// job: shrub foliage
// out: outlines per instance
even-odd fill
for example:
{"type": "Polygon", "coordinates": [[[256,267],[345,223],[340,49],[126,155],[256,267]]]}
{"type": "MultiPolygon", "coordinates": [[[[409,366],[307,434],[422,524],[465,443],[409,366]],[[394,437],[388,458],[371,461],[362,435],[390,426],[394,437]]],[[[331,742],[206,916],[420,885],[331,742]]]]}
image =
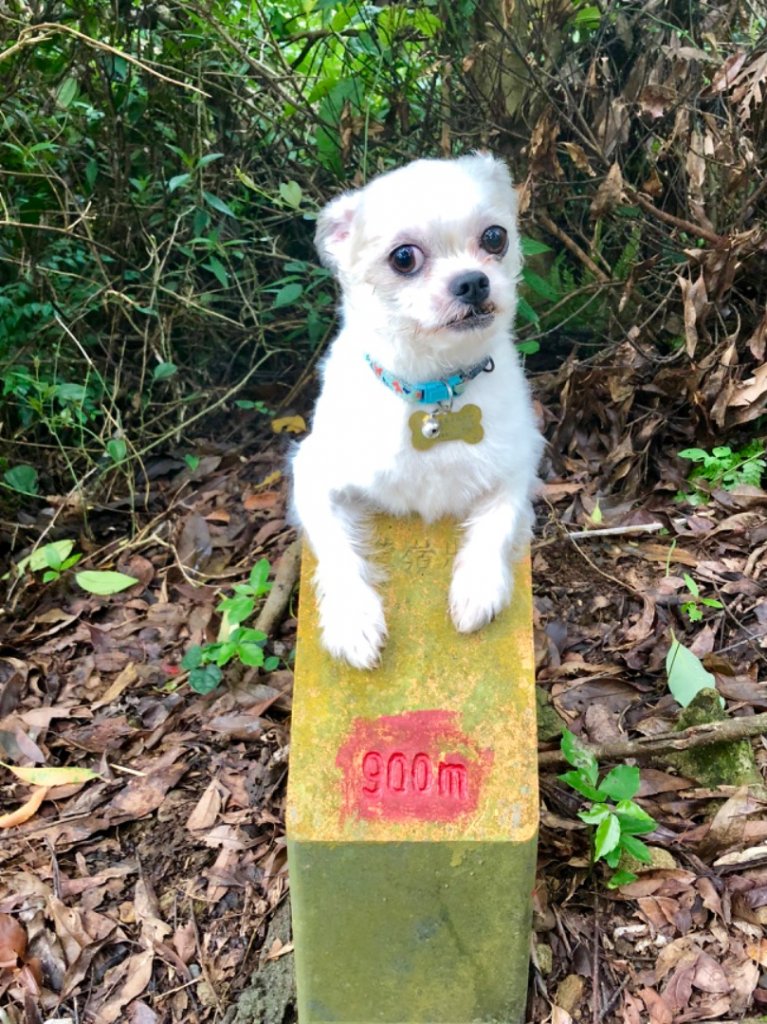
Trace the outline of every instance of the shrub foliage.
{"type": "Polygon", "coordinates": [[[333,288],[311,253],[312,220],[329,193],[417,155],[450,155],[486,145],[508,158],[520,182],[529,257],[520,316],[520,340],[548,366],[568,357],[566,376],[559,378],[560,449],[574,444],[575,424],[593,419],[606,434],[613,483],[625,482],[637,454],[653,450],[661,426],[676,422],[680,444],[753,424],[767,405],[767,379],[759,375],[767,332],[764,301],[765,181],[763,163],[767,69],[764,16],[751,4],[547,0],[374,5],[313,0],[226,3],[53,0],[37,3],[8,0],[0,30],[0,421],[0,478],[6,497],[98,484],[116,468],[131,478],[149,452],[178,445],[219,419],[231,433],[255,398],[278,402],[304,376],[332,330],[333,288]],[[627,427],[637,445],[618,457],[627,427]]]}

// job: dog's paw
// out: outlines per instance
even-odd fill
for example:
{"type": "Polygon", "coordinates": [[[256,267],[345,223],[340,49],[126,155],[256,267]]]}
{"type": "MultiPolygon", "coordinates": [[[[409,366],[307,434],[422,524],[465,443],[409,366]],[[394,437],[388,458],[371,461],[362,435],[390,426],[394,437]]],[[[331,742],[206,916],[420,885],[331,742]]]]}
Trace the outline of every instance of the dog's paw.
{"type": "Polygon", "coordinates": [[[513,584],[513,579],[502,563],[489,569],[486,563],[481,563],[459,559],[454,568],[449,597],[450,614],[457,631],[464,633],[474,632],[489,623],[510,601],[513,584]]]}
{"type": "Polygon", "coordinates": [[[381,599],[373,588],[360,581],[354,586],[349,586],[342,591],[324,596],[320,608],[323,644],[332,656],[346,662],[356,669],[373,669],[378,663],[387,632],[381,599]]]}

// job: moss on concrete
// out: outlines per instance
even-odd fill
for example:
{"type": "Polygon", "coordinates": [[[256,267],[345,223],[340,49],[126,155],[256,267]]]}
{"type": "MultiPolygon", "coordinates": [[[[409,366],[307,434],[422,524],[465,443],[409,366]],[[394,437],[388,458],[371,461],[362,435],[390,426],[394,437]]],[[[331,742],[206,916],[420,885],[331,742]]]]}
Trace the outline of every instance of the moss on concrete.
{"type": "Polygon", "coordinates": [[[390,1024],[475,1022],[479,1024],[518,1024],[523,1018],[526,1000],[531,917],[531,896],[535,865],[535,841],[524,843],[312,843],[296,842],[288,844],[294,891],[296,959],[300,1023],[390,1024]]]}
{"type": "MultiPolygon", "coordinates": [[[[231,1024],[293,1024],[296,1020],[295,968],[293,954],[287,954],[277,959],[263,962],[251,977],[251,985],[243,991],[238,1001],[236,1012],[231,1024]]],[[[263,948],[269,951],[276,938],[286,945],[290,941],[291,933],[290,904],[287,899],[277,910],[270,924],[263,948]]]]}
{"type": "Polygon", "coordinates": [[[541,686],[536,686],[535,691],[537,722],[537,737],[539,742],[546,742],[558,739],[562,734],[565,724],[551,704],[549,695],[541,686]]]}

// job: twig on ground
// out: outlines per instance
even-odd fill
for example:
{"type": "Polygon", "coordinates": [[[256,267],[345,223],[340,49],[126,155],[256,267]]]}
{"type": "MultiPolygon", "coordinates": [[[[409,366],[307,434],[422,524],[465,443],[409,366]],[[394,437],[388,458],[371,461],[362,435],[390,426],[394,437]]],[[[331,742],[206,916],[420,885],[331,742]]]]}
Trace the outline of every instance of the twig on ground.
{"type": "Polygon", "coordinates": [[[611,527],[569,532],[564,532],[558,536],[541,541],[535,544],[536,548],[550,545],[567,539],[572,540],[589,539],[597,537],[617,536],[629,534],[650,533],[663,529],[664,524],[659,521],[650,523],[611,527]]]}
{"type": "MultiPolygon", "coordinates": [[[[730,719],[697,725],[683,731],[663,733],[658,735],[601,744],[583,744],[599,761],[651,757],[666,753],[759,736],[767,733],[767,712],[754,716],[730,719]]],[[[539,767],[552,767],[568,763],[560,750],[538,752],[539,767]]]]}
{"type": "Polygon", "coordinates": [[[270,635],[280,620],[287,606],[299,574],[302,544],[301,539],[297,538],[289,546],[282,555],[271,590],[254,624],[254,628],[266,634],[270,635]]]}

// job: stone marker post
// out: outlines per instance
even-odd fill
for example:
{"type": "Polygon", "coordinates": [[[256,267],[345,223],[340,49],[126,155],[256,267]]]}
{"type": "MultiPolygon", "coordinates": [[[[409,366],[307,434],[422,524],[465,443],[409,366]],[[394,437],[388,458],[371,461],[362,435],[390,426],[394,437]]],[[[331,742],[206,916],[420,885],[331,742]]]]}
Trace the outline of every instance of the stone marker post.
{"type": "Polygon", "coordinates": [[[416,519],[381,519],[376,523],[377,561],[388,571],[384,590],[389,636],[380,668],[370,672],[357,671],[332,660],[321,648],[311,580],[315,563],[307,552],[304,559],[294,699],[288,806],[288,841],[300,1024],[327,1022],[409,1024],[518,1023],[524,1019],[538,811],[534,677],[529,562],[519,563],[513,606],[476,635],[458,635],[447,615],[447,593],[458,540],[457,525],[446,521],[428,527],[416,519]]]}

